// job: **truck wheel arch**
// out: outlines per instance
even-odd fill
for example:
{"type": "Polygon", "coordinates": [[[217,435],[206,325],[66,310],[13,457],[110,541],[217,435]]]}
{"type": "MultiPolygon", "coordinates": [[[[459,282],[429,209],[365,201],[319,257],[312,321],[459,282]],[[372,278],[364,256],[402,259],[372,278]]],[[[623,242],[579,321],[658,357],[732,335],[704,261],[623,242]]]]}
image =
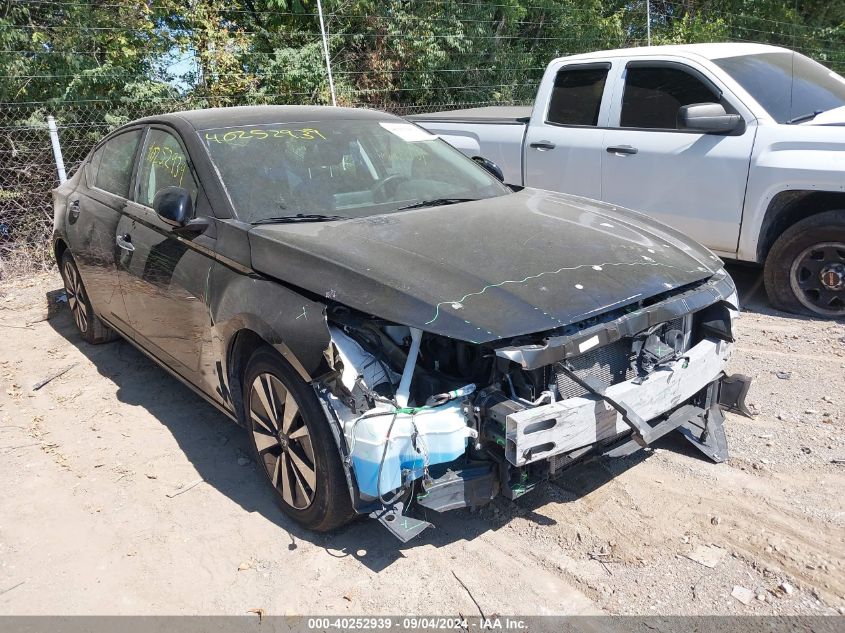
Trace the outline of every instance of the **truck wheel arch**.
{"type": "Polygon", "coordinates": [[[837,192],[806,190],[786,190],[774,195],[768,206],[760,230],[757,245],[757,261],[763,265],[773,244],[782,233],[791,226],[803,219],[827,211],[845,208],[845,192],[837,192]]]}

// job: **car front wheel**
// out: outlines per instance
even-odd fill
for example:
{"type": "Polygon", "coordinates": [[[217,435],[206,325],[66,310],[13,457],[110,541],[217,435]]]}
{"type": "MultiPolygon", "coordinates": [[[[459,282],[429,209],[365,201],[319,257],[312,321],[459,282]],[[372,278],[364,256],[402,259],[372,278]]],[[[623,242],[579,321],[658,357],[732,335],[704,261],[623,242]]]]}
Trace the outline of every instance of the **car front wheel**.
{"type": "Polygon", "coordinates": [[[322,409],[313,391],[283,358],[269,347],[259,349],[248,363],[243,384],[247,428],[258,467],[270,484],[275,498],[283,512],[305,527],[317,531],[329,531],[346,523],[354,516],[338,449],[322,409]]]}
{"type": "Polygon", "coordinates": [[[765,286],[771,302],[775,307],[786,311],[824,317],[845,317],[845,210],[832,210],[808,217],[789,227],[774,243],[767,258],[764,271],[765,286]]]}

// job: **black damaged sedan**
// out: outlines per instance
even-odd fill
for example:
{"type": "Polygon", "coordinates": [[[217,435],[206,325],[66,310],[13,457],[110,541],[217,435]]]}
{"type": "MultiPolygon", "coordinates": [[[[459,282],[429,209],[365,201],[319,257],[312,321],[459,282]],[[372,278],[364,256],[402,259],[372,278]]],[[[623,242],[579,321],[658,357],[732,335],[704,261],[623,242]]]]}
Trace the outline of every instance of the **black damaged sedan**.
{"type": "Polygon", "coordinates": [[[733,283],[716,256],[678,233],[637,213],[574,196],[504,186],[490,161],[473,161],[415,125],[381,112],[327,107],[264,106],[183,112],[142,119],[117,129],[96,146],[71,179],[54,191],[54,247],[76,324],[87,343],[101,343],[121,335],[247,430],[257,463],[284,512],[311,530],[331,530],[359,513],[369,513],[405,541],[426,527],[416,507],[438,511],[482,505],[500,493],[513,499],[588,457],[627,455],[676,430],[717,462],[727,457],[722,408],[742,410],[748,379],[722,373],[732,348],[738,304],[733,283]]]}

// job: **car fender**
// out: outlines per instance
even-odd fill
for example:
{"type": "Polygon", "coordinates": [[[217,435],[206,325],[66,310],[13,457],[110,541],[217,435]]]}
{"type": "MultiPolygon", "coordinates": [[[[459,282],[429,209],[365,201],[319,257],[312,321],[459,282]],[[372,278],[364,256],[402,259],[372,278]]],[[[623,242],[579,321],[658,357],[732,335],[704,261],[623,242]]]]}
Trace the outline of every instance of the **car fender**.
{"type": "MultiPolygon", "coordinates": [[[[220,344],[220,357],[228,363],[228,353],[235,336],[240,331],[249,330],[255,333],[284,357],[306,382],[310,382],[323,359],[323,352],[329,346],[330,338],[324,315],[325,304],[312,301],[293,289],[271,279],[255,275],[246,275],[222,265],[218,264],[213,267],[209,277],[208,307],[209,315],[220,344]]],[[[228,376],[230,367],[225,366],[223,376],[228,376]]]]}

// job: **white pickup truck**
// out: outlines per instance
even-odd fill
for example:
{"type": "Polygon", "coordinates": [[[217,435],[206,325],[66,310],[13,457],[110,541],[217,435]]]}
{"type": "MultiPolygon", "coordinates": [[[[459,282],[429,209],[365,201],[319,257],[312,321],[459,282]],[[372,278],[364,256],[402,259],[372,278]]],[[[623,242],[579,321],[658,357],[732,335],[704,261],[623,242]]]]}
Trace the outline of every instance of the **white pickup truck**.
{"type": "Polygon", "coordinates": [[[546,68],[533,108],[493,107],[426,114],[407,117],[472,157],[483,157],[499,166],[507,184],[553,190],[596,199],[642,211],[691,236],[724,258],[763,264],[766,289],[773,305],[784,310],[834,317],[845,317],[845,78],[801,54],[782,48],[755,44],[727,43],[648,47],[596,52],[555,59],[546,68]]]}

